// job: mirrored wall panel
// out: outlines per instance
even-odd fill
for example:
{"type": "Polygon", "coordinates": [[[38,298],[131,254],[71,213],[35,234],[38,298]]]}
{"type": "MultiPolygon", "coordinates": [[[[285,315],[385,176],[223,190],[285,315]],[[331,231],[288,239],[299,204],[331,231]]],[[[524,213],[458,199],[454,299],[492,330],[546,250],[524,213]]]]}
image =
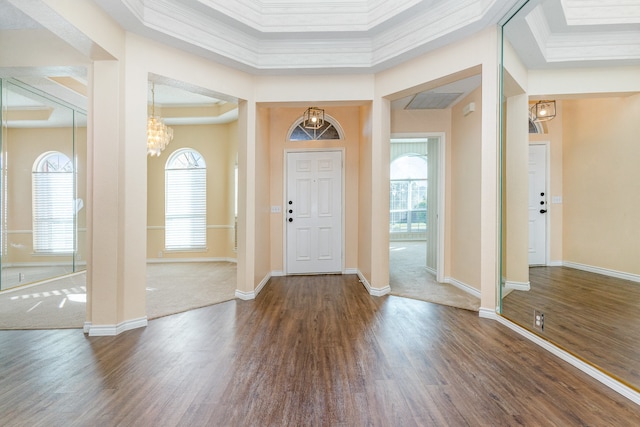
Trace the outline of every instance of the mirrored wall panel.
{"type": "Polygon", "coordinates": [[[634,388],[640,389],[640,211],[640,143],[640,54],[637,48],[640,37],[640,24],[627,18],[632,15],[629,4],[621,3],[606,9],[587,2],[566,2],[559,0],[530,0],[503,26],[502,81],[502,260],[501,312],[503,316],[553,343],[634,388]]]}
{"type": "Polygon", "coordinates": [[[86,149],[87,145],[86,114],[26,85],[14,80],[0,80],[2,93],[2,116],[0,198],[0,259],[1,263],[0,286],[1,290],[36,282],[85,269],[86,211],[86,149]]]}

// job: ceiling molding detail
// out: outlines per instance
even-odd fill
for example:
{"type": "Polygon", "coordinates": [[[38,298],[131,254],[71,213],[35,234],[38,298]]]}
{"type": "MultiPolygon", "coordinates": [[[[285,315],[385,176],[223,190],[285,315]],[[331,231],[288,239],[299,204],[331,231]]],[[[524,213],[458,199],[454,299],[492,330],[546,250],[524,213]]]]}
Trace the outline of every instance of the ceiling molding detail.
{"type": "Polygon", "coordinates": [[[640,3],[632,0],[561,0],[561,5],[568,25],[573,26],[593,25],[628,24],[640,24],[640,3]]]}
{"type": "Polygon", "coordinates": [[[255,73],[294,70],[375,72],[463,38],[497,22],[517,0],[462,0],[453,2],[449,0],[353,0],[349,1],[327,0],[321,3],[296,0],[239,0],[231,2],[223,0],[95,0],[98,4],[127,30],[238,68],[255,73]]]}
{"type": "MultiPolygon", "coordinates": [[[[537,5],[527,16],[525,20],[544,58],[547,63],[559,63],[593,61],[623,61],[640,59],[640,27],[624,25],[613,31],[610,27],[601,29],[591,26],[588,32],[567,24],[567,19],[561,13],[567,11],[566,3],[574,4],[573,8],[577,8],[576,4],[585,1],[566,1],[561,2],[562,9],[545,8],[543,4],[537,5]]],[[[597,13],[598,8],[586,8],[590,14],[597,13]]],[[[586,11],[579,15],[587,16],[586,11]]]]}

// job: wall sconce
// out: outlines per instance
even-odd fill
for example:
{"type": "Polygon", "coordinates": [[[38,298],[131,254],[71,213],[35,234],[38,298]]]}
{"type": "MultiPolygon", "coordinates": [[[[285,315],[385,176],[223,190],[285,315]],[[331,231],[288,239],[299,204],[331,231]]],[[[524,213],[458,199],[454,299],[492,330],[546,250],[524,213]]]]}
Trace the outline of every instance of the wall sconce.
{"type": "Polygon", "coordinates": [[[556,117],[556,104],[555,100],[551,101],[540,101],[535,104],[531,107],[531,117],[533,121],[541,122],[550,120],[556,117]]]}
{"type": "Polygon", "coordinates": [[[303,127],[309,129],[317,129],[321,128],[324,124],[324,110],[316,107],[310,107],[304,112],[303,119],[303,127]]]}

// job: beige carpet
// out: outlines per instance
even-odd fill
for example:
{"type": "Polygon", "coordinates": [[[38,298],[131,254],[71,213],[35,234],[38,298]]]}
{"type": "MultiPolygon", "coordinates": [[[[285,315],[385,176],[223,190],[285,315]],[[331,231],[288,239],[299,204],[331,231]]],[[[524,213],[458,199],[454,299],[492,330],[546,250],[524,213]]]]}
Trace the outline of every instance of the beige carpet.
{"type": "Polygon", "coordinates": [[[426,242],[399,242],[391,241],[390,246],[390,286],[392,295],[416,299],[479,312],[480,302],[479,298],[464,291],[452,285],[444,283],[438,283],[434,275],[426,270],[426,242]]]}
{"type": "MultiPolygon", "coordinates": [[[[229,300],[235,298],[236,278],[236,264],[227,262],[205,263],[176,263],[148,264],[147,269],[147,317],[151,319],[229,300]]],[[[0,293],[0,329],[47,329],[82,328],[85,322],[86,304],[86,275],[83,273],[42,284],[18,288],[0,293]]]]}

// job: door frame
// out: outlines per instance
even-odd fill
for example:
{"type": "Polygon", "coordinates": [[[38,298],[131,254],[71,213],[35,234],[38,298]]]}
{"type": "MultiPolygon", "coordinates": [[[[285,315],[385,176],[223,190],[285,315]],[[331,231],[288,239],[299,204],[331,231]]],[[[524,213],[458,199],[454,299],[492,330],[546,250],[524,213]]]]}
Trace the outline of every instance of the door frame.
{"type": "Polygon", "coordinates": [[[287,260],[288,262],[287,253],[288,249],[287,240],[287,235],[288,229],[286,215],[286,206],[288,182],[288,153],[295,153],[324,152],[340,152],[342,165],[341,166],[341,239],[341,273],[345,274],[346,241],[345,236],[345,203],[346,199],[345,194],[345,180],[346,176],[345,147],[336,147],[334,148],[328,147],[326,148],[285,148],[283,154],[283,179],[282,220],[283,234],[282,232],[283,246],[282,256],[283,258],[283,275],[288,275],[287,260]]]}
{"type": "Polygon", "coordinates": [[[550,219],[551,215],[551,206],[553,203],[553,197],[550,191],[550,141],[536,141],[528,143],[528,147],[534,146],[536,145],[545,147],[545,193],[547,196],[547,214],[544,219],[545,223],[545,253],[544,266],[548,266],[550,263],[550,256],[551,246],[550,242],[551,238],[550,227],[551,229],[551,223],[550,219]]]}
{"type": "MultiPolygon", "coordinates": [[[[446,188],[446,134],[443,132],[420,132],[418,133],[392,133],[389,139],[413,139],[438,138],[438,170],[437,207],[438,223],[437,234],[438,232],[437,242],[436,279],[439,283],[443,283],[447,280],[444,273],[445,247],[445,228],[446,218],[445,214],[446,188]]],[[[389,226],[389,221],[387,221],[387,230],[389,226]]]]}

